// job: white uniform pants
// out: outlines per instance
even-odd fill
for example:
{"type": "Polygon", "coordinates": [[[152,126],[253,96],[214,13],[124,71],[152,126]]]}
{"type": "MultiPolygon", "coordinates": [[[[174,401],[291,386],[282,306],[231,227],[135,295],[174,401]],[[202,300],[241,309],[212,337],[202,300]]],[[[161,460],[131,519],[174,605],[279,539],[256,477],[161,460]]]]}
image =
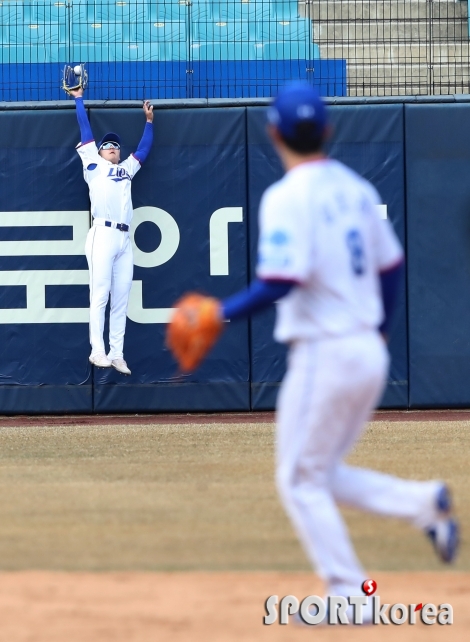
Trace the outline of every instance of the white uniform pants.
{"type": "Polygon", "coordinates": [[[88,233],[85,250],[89,268],[90,278],[90,339],[92,356],[106,351],[103,338],[105,311],[109,296],[111,295],[109,339],[110,348],[109,357],[113,359],[123,357],[123,346],[129,294],[132,283],[133,273],[133,263],[132,246],[128,232],[123,232],[117,229],[103,226],[93,226],[88,233]]]}
{"type": "Polygon", "coordinates": [[[312,563],[326,583],[329,595],[362,595],[361,586],[367,576],[355,554],[346,528],[336,503],[384,515],[404,518],[423,528],[431,524],[437,515],[434,504],[438,483],[407,481],[369,470],[352,467],[342,461],[360,435],[382,393],[388,368],[388,355],[382,338],[375,332],[365,332],[360,334],[315,342],[301,341],[292,346],[289,356],[288,370],[279,395],[277,413],[277,484],[284,506],[312,563]]]}

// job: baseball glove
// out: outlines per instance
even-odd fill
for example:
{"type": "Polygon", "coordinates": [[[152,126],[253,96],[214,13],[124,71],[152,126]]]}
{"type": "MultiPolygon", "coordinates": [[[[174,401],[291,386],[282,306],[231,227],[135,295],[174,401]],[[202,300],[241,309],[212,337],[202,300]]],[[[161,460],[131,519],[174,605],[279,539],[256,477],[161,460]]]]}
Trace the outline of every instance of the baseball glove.
{"type": "Polygon", "coordinates": [[[85,64],[81,64],[74,67],[67,65],[63,69],[62,88],[70,95],[70,90],[76,90],[80,88],[85,90],[88,84],[88,74],[85,68],[85,64]]]}
{"type": "Polygon", "coordinates": [[[182,372],[188,372],[196,369],[219,337],[223,327],[220,302],[214,298],[204,296],[197,293],[188,293],[175,303],[175,309],[167,330],[166,343],[172,352],[182,372]]]}

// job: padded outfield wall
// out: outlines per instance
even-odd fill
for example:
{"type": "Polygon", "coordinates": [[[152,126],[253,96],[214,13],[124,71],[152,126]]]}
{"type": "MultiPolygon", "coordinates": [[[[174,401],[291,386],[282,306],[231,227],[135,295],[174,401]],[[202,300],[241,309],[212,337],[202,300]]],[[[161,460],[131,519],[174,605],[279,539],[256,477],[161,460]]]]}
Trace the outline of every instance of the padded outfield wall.
{"type": "MultiPolygon", "coordinates": [[[[88,361],[88,275],[83,246],[90,223],[88,193],[77,154],[78,130],[72,103],[0,104],[0,413],[135,412],[272,409],[285,366],[285,349],[272,341],[273,309],[249,321],[230,323],[221,340],[198,372],[181,378],[164,344],[165,325],[174,299],[190,288],[224,297],[247,284],[254,273],[257,236],[257,211],[262,191],[282,174],[280,165],[265,135],[265,107],[261,101],[202,101],[156,102],[155,141],[151,154],[133,182],[135,267],[124,350],[133,374],[126,379],[113,371],[93,370],[88,361]]],[[[457,407],[470,406],[470,185],[466,177],[470,154],[470,103],[445,96],[442,100],[389,99],[337,100],[330,110],[336,134],[329,152],[370,180],[383,196],[382,214],[390,219],[407,250],[407,269],[390,343],[392,363],[382,408],[457,407]]],[[[139,103],[90,103],[87,108],[96,138],[108,130],[121,133],[124,157],[134,150],[145,124],[139,103]]]]}

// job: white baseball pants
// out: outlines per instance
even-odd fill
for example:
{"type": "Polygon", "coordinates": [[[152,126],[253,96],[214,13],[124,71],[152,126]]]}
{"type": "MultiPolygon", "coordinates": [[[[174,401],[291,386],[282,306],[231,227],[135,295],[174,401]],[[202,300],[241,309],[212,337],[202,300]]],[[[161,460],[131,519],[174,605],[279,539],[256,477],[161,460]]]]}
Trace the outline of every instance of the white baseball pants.
{"type": "Polygon", "coordinates": [[[437,515],[434,505],[438,482],[407,481],[369,470],[352,467],[342,461],[360,435],[383,391],[388,367],[388,354],[381,336],[374,331],[316,342],[300,341],[291,346],[288,361],[288,369],[279,394],[277,413],[277,481],[281,499],[311,562],[327,585],[328,593],[334,595],[362,595],[361,586],[367,576],[355,554],[345,524],[337,507],[337,503],[384,515],[404,518],[423,528],[431,524],[437,515]]]}
{"type": "Polygon", "coordinates": [[[88,233],[85,250],[89,268],[90,278],[90,339],[92,355],[105,352],[103,336],[106,306],[110,294],[111,298],[109,330],[110,359],[122,358],[124,337],[126,322],[128,301],[133,277],[133,262],[132,245],[128,232],[123,232],[117,229],[101,226],[92,226],[88,233]]]}

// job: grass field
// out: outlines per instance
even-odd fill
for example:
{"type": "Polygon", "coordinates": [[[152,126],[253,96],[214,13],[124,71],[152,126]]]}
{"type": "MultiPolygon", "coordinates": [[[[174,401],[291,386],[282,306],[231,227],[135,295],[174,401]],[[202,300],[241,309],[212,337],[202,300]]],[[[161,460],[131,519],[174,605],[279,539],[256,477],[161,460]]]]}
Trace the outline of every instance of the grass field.
{"type": "MultiPolygon", "coordinates": [[[[64,588],[70,580],[76,589],[75,605],[80,604],[80,585],[85,582],[84,597],[98,593],[107,604],[106,590],[90,587],[91,577],[102,583],[108,580],[121,597],[111,603],[121,605],[117,622],[125,616],[125,604],[133,605],[121,638],[113,627],[100,626],[98,608],[87,624],[96,623],[94,630],[81,633],[91,640],[235,640],[220,633],[214,638],[196,628],[191,635],[191,618],[186,618],[186,630],[175,613],[164,622],[153,621],[136,596],[158,594],[157,584],[162,582],[178,596],[178,577],[183,596],[198,576],[214,587],[220,579],[231,597],[237,578],[250,577],[253,585],[268,590],[270,578],[284,586],[289,576],[303,588],[317,586],[301,549],[279,503],[273,481],[274,426],[270,423],[225,423],[221,423],[70,426],[51,425],[3,426],[0,432],[0,557],[4,571],[0,596],[0,617],[6,626],[16,612],[6,597],[16,595],[18,609],[30,614],[41,605],[53,610],[54,599],[30,598],[44,586],[50,586],[45,595],[62,596],[62,615],[70,613],[64,605],[74,592],[64,588]],[[32,591],[23,591],[25,581],[32,591]],[[133,622],[140,632],[134,635],[133,622]]],[[[445,574],[425,537],[405,523],[347,511],[346,516],[359,556],[371,573],[393,571],[399,587],[401,576],[426,587],[429,578],[442,577],[443,585],[455,586],[458,577],[458,600],[469,599],[470,587],[470,548],[465,535],[470,531],[469,484],[470,421],[386,422],[371,422],[362,441],[350,457],[351,463],[417,479],[440,478],[450,481],[464,531],[462,551],[453,571],[461,571],[455,576],[445,574]]],[[[7,640],[79,640],[67,628],[67,616],[56,637],[51,628],[41,638],[36,620],[18,619],[18,636],[12,619],[7,640]],[[35,637],[27,637],[26,623],[35,628],[35,637]]],[[[236,639],[297,639],[293,633],[280,638],[283,628],[261,627],[262,601],[255,631],[250,628],[236,634],[236,639]]],[[[438,628],[442,639],[459,639],[459,627],[424,627],[434,631],[425,639],[434,639],[438,628]]]]}
{"type": "MultiPolygon", "coordinates": [[[[208,425],[153,425],[3,428],[0,434],[0,558],[4,569],[99,570],[309,570],[306,559],[278,501],[274,485],[273,452],[274,430],[271,424],[220,424],[208,425]]],[[[421,423],[392,423],[373,422],[349,461],[353,463],[416,479],[443,478],[451,483],[465,532],[470,532],[470,425],[463,422],[421,423]]],[[[358,552],[365,565],[376,570],[437,570],[441,568],[425,538],[405,523],[347,511],[347,516],[358,552]]],[[[465,543],[456,568],[470,571],[470,548],[465,543]]]]}

